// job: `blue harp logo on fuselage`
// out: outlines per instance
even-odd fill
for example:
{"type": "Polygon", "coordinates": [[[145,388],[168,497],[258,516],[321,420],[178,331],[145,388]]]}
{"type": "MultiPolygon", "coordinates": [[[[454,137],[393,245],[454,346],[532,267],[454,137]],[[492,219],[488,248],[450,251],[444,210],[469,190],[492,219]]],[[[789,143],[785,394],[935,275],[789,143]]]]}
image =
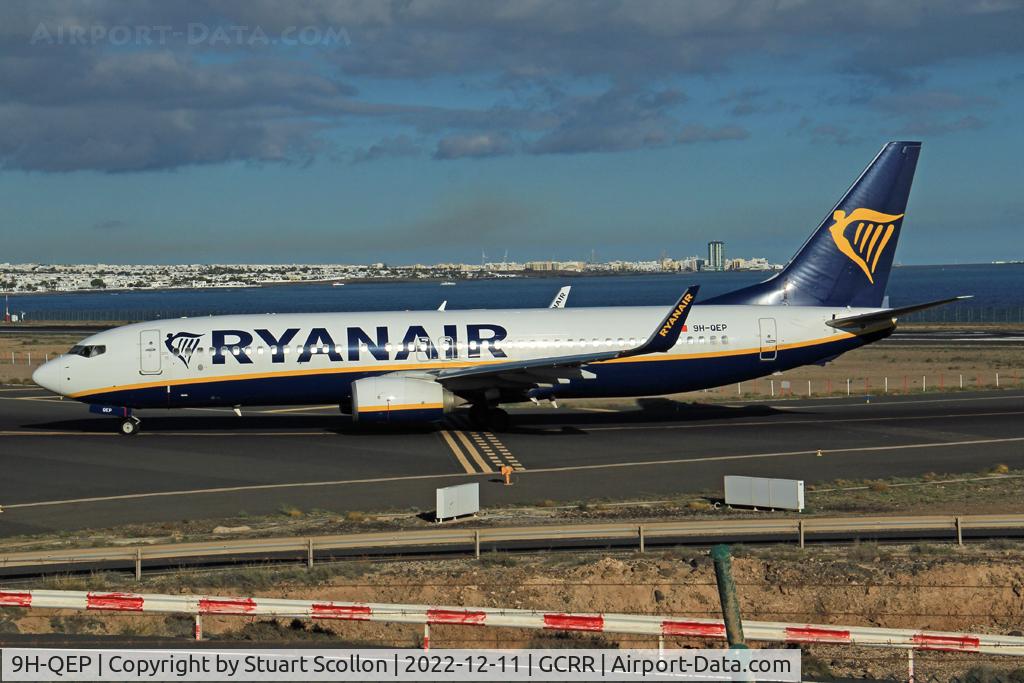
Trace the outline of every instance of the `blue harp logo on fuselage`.
{"type": "Polygon", "coordinates": [[[198,347],[202,335],[191,333],[182,332],[175,334],[168,333],[165,342],[165,346],[168,350],[182,361],[187,369],[189,366],[189,362],[193,354],[198,347]]]}

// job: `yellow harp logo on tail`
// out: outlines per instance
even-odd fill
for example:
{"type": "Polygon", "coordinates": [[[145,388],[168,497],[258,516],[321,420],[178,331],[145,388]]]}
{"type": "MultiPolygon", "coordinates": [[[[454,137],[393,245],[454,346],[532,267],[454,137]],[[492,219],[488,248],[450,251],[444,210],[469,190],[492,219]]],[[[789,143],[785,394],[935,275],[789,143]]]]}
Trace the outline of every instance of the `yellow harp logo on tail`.
{"type": "Polygon", "coordinates": [[[895,231],[895,221],[899,220],[904,214],[895,215],[887,214],[864,208],[857,208],[848,215],[842,210],[835,211],[833,215],[834,222],[829,231],[838,249],[852,261],[860,267],[870,282],[874,284],[873,276],[880,258],[895,231]],[[848,232],[848,227],[852,232],[852,237],[848,232]]]}

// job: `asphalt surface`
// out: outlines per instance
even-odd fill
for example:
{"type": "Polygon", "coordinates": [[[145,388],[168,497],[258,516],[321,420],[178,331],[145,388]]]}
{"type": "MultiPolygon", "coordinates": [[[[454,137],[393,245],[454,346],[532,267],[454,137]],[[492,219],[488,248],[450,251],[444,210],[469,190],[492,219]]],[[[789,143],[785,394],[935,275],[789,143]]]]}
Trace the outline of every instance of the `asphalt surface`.
{"type": "Polygon", "coordinates": [[[288,507],[342,511],[433,509],[436,487],[480,481],[482,505],[631,498],[720,489],[723,474],[801,478],[808,482],[979,471],[999,463],[1024,469],[1024,390],[844,399],[816,399],[728,405],[689,405],[662,399],[645,400],[642,409],[629,411],[538,409],[515,412],[509,432],[476,431],[460,416],[440,428],[369,432],[356,429],[332,407],[252,409],[239,418],[221,409],[142,413],[143,432],[135,437],[118,436],[110,419],[91,415],[83,405],[49,396],[40,389],[0,388],[0,536],[110,526],[131,522],[157,522],[269,513],[288,507]],[[516,469],[513,486],[502,486],[498,472],[504,463],[516,469]]]}

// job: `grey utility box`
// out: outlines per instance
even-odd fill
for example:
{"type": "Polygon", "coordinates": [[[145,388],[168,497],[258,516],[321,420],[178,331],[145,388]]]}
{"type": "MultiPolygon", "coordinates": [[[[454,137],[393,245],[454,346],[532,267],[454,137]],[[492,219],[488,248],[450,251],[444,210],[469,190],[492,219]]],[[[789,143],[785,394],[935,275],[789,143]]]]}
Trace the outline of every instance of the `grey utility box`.
{"type": "Polygon", "coordinates": [[[725,504],[732,506],[744,506],[762,508],[784,509],[802,511],[804,507],[804,482],[800,480],[779,479],[728,475],[724,477],[724,486],[725,504]]]}
{"type": "Polygon", "coordinates": [[[444,520],[466,515],[479,513],[479,482],[436,489],[436,521],[440,522],[444,520]]]}

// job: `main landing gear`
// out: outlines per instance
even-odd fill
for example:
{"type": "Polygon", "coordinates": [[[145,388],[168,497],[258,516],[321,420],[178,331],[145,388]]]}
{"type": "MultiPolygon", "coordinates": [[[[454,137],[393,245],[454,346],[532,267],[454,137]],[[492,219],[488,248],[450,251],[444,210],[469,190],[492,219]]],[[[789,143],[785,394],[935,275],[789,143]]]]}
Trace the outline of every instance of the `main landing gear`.
{"type": "Polygon", "coordinates": [[[140,419],[134,416],[128,416],[121,420],[119,424],[119,433],[124,436],[134,436],[139,432],[141,423],[140,419]]]}
{"type": "Polygon", "coordinates": [[[507,430],[510,424],[510,419],[508,413],[503,409],[496,407],[490,407],[486,405],[474,405],[470,408],[469,415],[470,421],[477,426],[491,429],[495,431],[503,431],[507,430]]]}

